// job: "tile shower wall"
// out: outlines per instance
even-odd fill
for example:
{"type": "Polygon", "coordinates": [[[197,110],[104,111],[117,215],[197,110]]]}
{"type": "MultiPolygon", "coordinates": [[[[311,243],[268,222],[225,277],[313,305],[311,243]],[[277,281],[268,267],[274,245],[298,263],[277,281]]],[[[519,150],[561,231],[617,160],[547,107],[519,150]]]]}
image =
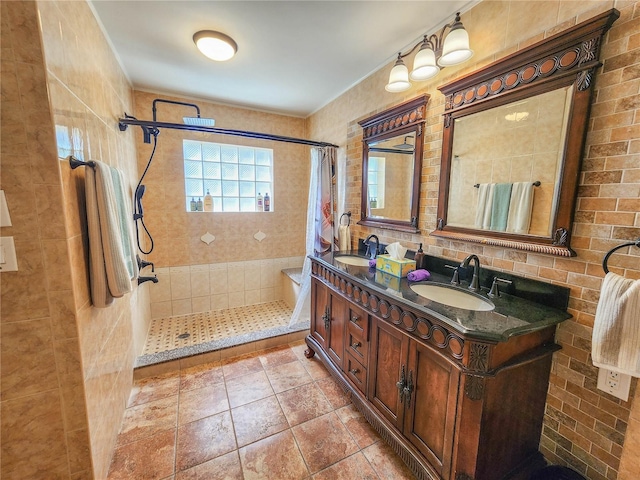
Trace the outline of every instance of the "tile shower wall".
{"type": "MultiPolygon", "coordinates": [[[[154,251],[147,257],[158,267],[186,267],[219,263],[255,261],[301,255],[305,253],[306,207],[308,194],[310,162],[309,146],[229,136],[163,129],[159,135],[156,153],[144,181],[146,188],[143,204],[146,224],[154,239],[154,251]],[[274,192],[270,192],[274,209],[270,212],[232,213],[186,212],[182,139],[270,148],[274,151],[274,192]],[[208,245],[199,239],[208,231],[217,238],[208,245]],[[255,240],[254,235],[261,230],[266,236],[262,241],[255,240]]],[[[152,100],[157,97],[198,104],[204,117],[215,119],[217,128],[245,130],[302,138],[306,138],[305,123],[303,119],[210,103],[199,100],[171,97],[145,92],[135,92],[135,115],[139,118],[152,118],[152,100]]],[[[182,116],[193,115],[193,108],[157,103],[157,117],[159,121],[182,123],[182,116]]],[[[138,168],[141,172],[147,164],[153,145],[144,144],[139,128],[134,132],[137,142],[138,168]]]]}
{"type": "MultiPolygon", "coordinates": [[[[558,328],[556,339],[564,348],[555,355],[540,449],[549,461],[571,466],[591,480],[629,480],[637,478],[637,462],[629,458],[640,439],[639,428],[627,429],[627,424],[637,425],[637,416],[630,419],[630,406],[637,386],[634,379],[629,402],[623,402],[596,389],[597,370],[590,360],[590,342],[596,305],[603,276],[601,261],[608,248],[640,236],[640,58],[640,3],[623,1],[570,2],[566,1],[510,2],[484,1],[464,13],[464,24],[469,33],[475,54],[471,63],[444,69],[435,81],[416,85],[401,95],[386,93],[384,89],[391,65],[374,73],[308,119],[309,136],[335,142],[346,150],[347,176],[346,208],[358,216],[360,207],[362,132],[356,121],[423,93],[432,95],[428,104],[420,198],[419,226],[422,233],[415,235],[365,228],[352,224],[352,235],[357,239],[375,232],[383,243],[399,241],[413,248],[421,241],[429,253],[459,260],[470,253],[477,253],[484,265],[568,287],[571,291],[570,312],[574,317],[558,328]],[[436,87],[613,7],[621,11],[621,16],[606,37],[602,49],[601,59],[604,63],[596,79],[590,124],[582,170],[572,242],[578,256],[568,259],[434,238],[427,235],[435,227],[441,151],[444,98],[436,87]],[[620,469],[623,448],[627,462],[620,469]]],[[[611,258],[611,269],[630,278],[640,278],[637,253],[626,255],[622,253],[611,258]]]]}
{"type": "Polygon", "coordinates": [[[147,288],[140,288],[105,309],[94,309],[89,302],[86,227],[84,219],[84,169],[71,171],[67,162],[57,160],[71,153],[81,158],[102,160],[123,170],[130,184],[137,178],[133,135],[118,133],[114,118],[132,106],[131,90],[86,2],[2,2],[2,187],[6,192],[14,227],[3,229],[1,234],[15,236],[20,271],[2,275],[2,321],[1,328],[2,380],[2,444],[1,473],[2,478],[105,478],[131,384],[135,345],[141,350],[150,317],[147,288]]]}
{"type": "Polygon", "coordinates": [[[160,282],[150,285],[151,313],[152,319],[223,309],[268,302],[282,299],[282,269],[298,267],[302,267],[304,257],[288,257],[282,258],[261,260],[172,267],[162,267],[155,269],[160,282]]]}

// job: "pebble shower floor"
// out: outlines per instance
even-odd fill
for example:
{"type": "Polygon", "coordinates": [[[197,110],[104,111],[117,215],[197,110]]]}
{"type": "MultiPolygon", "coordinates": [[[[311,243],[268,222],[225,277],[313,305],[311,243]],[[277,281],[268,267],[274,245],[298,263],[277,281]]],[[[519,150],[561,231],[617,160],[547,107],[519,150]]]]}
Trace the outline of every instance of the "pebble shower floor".
{"type": "Polygon", "coordinates": [[[170,317],[153,320],[149,331],[144,349],[143,355],[154,354],[240,335],[288,325],[292,311],[282,300],[268,303],[170,317]],[[185,334],[189,334],[185,339],[185,334]]]}

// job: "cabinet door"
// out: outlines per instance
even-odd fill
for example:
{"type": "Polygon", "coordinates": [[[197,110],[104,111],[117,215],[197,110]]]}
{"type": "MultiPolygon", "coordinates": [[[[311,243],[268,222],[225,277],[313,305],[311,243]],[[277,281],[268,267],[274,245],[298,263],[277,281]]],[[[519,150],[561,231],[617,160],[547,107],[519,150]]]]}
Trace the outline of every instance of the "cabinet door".
{"type": "Polygon", "coordinates": [[[330,320],[330,299],[327,287],[315,279],[312,279],[312,289],[311,296],[312,304],[311,327],[311,334],[316,341],[320,344],[322,348],[326,351],[328,347],[328,339],[330,320]]]}
{"type": "Polygon", "coordinates": [[[346,323],[348,312],[348,306],[346,301],[343,297],[330,293],[330,319],[328,336],[327,351],[330,357],[336,365],[342,368],[345,349],[346,323]]]}
{"type": "Polygon", "coordinates": [[[460,377],[459,370],[432,350],[415,341],[410,340],[407,380],[412,392],[405,400],[407,410],[404,428],[404,434],[418,449],[443,478],[449,478],[452,450],[452,444],[455,421],[458,385],[460,377]]]}
{"type": "Polygon", "coordinates": [[[378,318],[372,317],[368,393],[369,399],[379,412],[398,428],[402,429],[404,414],[404,405],[400,395],[402,390],[402,378],[407,372],[407,363],[409,338],[396,329],[378,318]]]}

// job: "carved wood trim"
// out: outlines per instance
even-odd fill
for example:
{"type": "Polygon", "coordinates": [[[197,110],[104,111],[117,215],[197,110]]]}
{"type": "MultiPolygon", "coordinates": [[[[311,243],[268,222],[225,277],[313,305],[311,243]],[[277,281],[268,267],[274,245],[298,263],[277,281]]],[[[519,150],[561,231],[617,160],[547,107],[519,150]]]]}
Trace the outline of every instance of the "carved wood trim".
{"type": "Polygon", "coordinates": [[[620,12],[613,10],[597,16],[590,20],[539,42],[491,64],[471,74],[437,88],[446,96],[445,107],[445,116],[464,108],[520,89],[535,83],[546,82],[553,78],[575,75],[577,90],[587,90],[591,85],[594,70],[601,65],[599,61],[600,39],[618,17],[620,12]]]}
{"type": "Polygon", "coordinates": [[[464,241],[486,245],[504,247],[544,254],[567,257],[575,256],[575,252],[572,249],[561,244],[554,244],[550,245],[516,241],[498,238],[486,237],[476,234],[468,234],[451,230],[447,231],[443,230],[444,226],[440,224],[438,229],[432,232],[431,235],[449,239],[453,241],[464,241]]]}
{"type": "Polygon", "coordinates": [[[472,370],[480,372],[487,372],[489,364],[489,347],[487,344],[475,343],[475,342],[470,344],[470,352],[468,366],[469,370],[472,370]]]}
{"type": "Polygon", "coordinates": [[[465,339],[453,331],[447,326],[437,322],[423,313],[412,311],[390,297],[383,296],[372,290],[367,289],[365,285],[355,283],[350,279],[332,271],[323,265],[318,264],[317,272],[312,275],[332,289],[345,294],[350,288],[353,292],[351,299],[354,303],[370,313],[398,327],[412,336],[442,351],[447,356],[451,358],[458,364],[462,366],[462,362],[465,344],[465,339]],[[336,281],[337,278],[344,281],[336,281]]]}
{"type": "MultiPolygon", "coordinates": [[[[363,127],[363,139],[366,141],[369,137],[380,135],[393,130],[415,124],[419,124],[425,121],[426,113],[426,105],[430,95],[423,95],[410,101],[399,105],[391,109],[382,117],[378,114],[358,122],[363,127]]],[[[419,125],[418,136],[422,133],[421,127],[419,125]]]]}
{"type": "Polygon", "coordinates": [[[480,376],[472,375],[467,374],[465,382],[465,394],[469,399],[474,400],[481,400],[484,394],[485,378],[480,376]]]}

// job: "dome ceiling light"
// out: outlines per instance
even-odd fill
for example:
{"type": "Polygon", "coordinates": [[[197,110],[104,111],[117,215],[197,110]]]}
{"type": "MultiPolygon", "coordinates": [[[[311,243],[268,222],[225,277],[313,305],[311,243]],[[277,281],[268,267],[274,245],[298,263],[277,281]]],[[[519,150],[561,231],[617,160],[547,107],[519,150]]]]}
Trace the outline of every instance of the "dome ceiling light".
{"type": "Polygon", "coordinates": [[[458,12],[453,23],[444,26],[438,35],[434,34],[424,36],[423,40],[415,45],[410,51],[403,55],[399,52],[396,62],[390,73],[389,82],[384,88],[391,93],[401,92],[411,87],[410,79],[416,81],[424,81],[436,76],[442,68],[459,64],[471,58],[473,52],[469,47],[469,37],[460,20],[460,13],[458,12]],[[410,74],[402,59],[411,54],[419,45],[420,48],[414,59],[413,69],[410,74]],[[450,31],[445,38],[444,34],[448,27],[450,31]]]}
{"type": "Polygon", "coordinates": [[[235,41],[230,37],[220,32],[208,30],[197,31],[193,36],[193,40],[199,50],[207,57],[216,61],[225,61],[231,59],[237,52],[238,47],[235,41]]]}

